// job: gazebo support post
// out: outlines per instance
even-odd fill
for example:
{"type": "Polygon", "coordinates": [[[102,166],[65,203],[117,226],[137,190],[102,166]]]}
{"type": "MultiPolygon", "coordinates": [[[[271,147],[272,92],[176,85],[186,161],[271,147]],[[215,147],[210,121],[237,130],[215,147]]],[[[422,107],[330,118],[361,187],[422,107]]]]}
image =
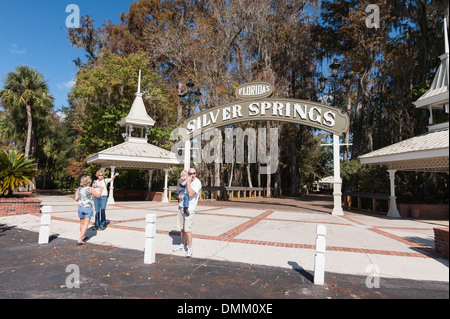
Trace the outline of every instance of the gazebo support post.
{"type": "Polygon", "coordinates": [[[342,192],[342,180],[340,176],[340,141],[338,135],[334,134],[333,137],[334,164],[334,179],[333,186],[334,184],[333,191],[334,205],[332,215],[340,216],[344,215],[342,207],[342,198],[341,200],[342,192]]]}
{"type": "Polygon", "coordinates": [[[165,173],[164,191],[163,197],[162,199],[162,203],[169,203],[168,194],[168,177],[169,169],[164,169],[165,173]]]}
{"type": "Polygon", "coordinates": [[[390,205],[389,210],[387,215],[388,217],[397,218],[401,218],[401,216],[397,208],[395,192],[395,174],[397,170],[387,170],[389,174],[390,182],[390,205]]]}
{"type": "MultiPolygon", "coordinates": [[[[114,205],[115,204],[113,192],[114,188],[113,183],[114,185],[114,183],[113,179],[110,183],[110,190],[108,199],[107,204],[112,205],[114,205]]],[[[115,173],[115,166],[111,166],[111,179],[112,179],[115,173]]]]}

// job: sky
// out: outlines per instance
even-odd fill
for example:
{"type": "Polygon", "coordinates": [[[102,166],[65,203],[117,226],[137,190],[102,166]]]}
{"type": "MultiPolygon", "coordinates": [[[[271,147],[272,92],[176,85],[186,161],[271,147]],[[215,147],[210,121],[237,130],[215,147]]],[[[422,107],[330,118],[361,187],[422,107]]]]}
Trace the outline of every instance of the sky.
{"type": "MultiPolygon", "coordinates": [[[[116,24],[120,23],[120,12],[128,12],[129,6],[132,0],[0,0],[0,89],[3,88],[4,82],[8,73],[13,71],[20,65],[26,65],[34,68],[43,74],[48,83],[51,95],[55,97],[54,106],[55,110],[60,110],[62,106],[68,106],[67,97],[74,83],[76,69],[72,61],[79,57],[84,61],[86,60],[84,52],[71,46],[65,30],[67,30],[66,21],[72,12],[66,12],[66,6],[73,4],[77,5],[80,11],[80,16],[89,15],[96,21],[95,27],[101,26],[105,20],[110,20],[116,24]]],[[[322,68],[324,74],[329,73],[328,66],[332,61],[324,61],[322,68]]]]}
{"type": "Polygon", "coordinates": [[[5,79],[8,73],[13,71],[20,65],[26,65],[33,68],[42,73],[47,81],[51,95],[55,98],[54,105],[54,110],[60,110],[62,106],[68,106],[67,97],[75,79],[76,69],[72,61],[79,57],[85,62],[84,51],[72,47],[67,37],[66,20],[74,11],[66,12],[66,7],[70,4],[76,4],[80,11],[80,16],[89,15],[95,20],[95,27],[101,26],[105,20],[110,20],[114,23],[120,23],[120,12],[128,12],[130,0],[40,0],[0,0],[0,89],[3,88],[5,79]]]}

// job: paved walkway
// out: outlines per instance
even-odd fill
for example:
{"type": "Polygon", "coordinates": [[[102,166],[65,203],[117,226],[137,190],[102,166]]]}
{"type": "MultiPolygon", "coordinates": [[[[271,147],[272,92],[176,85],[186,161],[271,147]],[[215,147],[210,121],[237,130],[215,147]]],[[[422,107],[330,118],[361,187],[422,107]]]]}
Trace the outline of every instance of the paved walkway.
{"type": "MultiPolygon", "coordinates": [[[[196,215],[193,245],[194,257],[212,260],[236,262],[256,265],[280,267],[313,273],[314,264],[316,228],[318,224],[326,225],[327,231],[326,272],[367,277],[375,269],[381,278],[388,278],[449,282],[449,260],[437,258],[434,253],[434,227],[449,226],[449,221],[393,219],[378,215],[370,215],[345,211],[344,216],[331,216],[332,200],[330,196],[310,196],[299,199],[295,199],[222,202],[200,202],[196,215]]],[[[184,253],[172,253],[172,249],[180,243],[179,232],[176,228],[176,203],[163,204],[156,202],[118,202],[107,207],[108,228],[104,231],[88,230],[89,243],[143,251],[146,214],[157,214],[156,250],[158,254],[169,254],[182,257],[184,253]]],[[[76,240],[79,235],[79,220],[77,216],[77,203],[69,196],[37,196],[47,205],[52,207],[51,234],[55,237],[76,240]]],[[[0,223],[35,232],[39,231],[40,217],[31,214],[0,218],[0,223]]]]}

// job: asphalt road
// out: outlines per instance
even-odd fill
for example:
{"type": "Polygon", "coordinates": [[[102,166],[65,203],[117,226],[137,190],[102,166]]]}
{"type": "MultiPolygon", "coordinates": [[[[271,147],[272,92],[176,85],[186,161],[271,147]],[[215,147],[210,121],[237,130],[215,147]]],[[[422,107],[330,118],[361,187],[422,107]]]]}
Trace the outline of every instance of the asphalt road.
{"type": "Polygon", "coordinates": [[[400,279],[379,278],[379,287],[368,288],[366,282],[376,284],[376,280],[365,277],[326,273],[325,285],[319,286],[313,284],[313,274],[305,271],[294,265],[290,269],[221,261],[158,254],[156,263],[149,265],[143,264],[143,253],[139,251],[87,243],[83,246],[76,246],[76,241],[60,238],[52,238],[48,245],[37,245],[38,233],[36,233],[0,224],[0,298],[29,299],[33,298],[50,299],[87,299],[100,298],[105,299],[128,298],[171,300],[169,306],[176,310],[189,310],[186,305],[195,305],[205,298],[214,305],[228,301],[232,303],[247,301],[254,299],[265,299],[265,304],[272,299],[389,299],[394,298],[449,299],[449,284],[444,282],[419,281],[400,279]]]}

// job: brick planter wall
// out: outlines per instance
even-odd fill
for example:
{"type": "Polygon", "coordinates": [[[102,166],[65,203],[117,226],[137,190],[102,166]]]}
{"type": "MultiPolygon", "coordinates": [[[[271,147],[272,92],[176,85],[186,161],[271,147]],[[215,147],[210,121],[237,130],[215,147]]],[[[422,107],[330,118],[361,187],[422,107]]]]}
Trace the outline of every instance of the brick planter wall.
{"type": "Polygon", "coordinates": [[[437,255],[443,258],[449,259],[449,229],[447,228],[434,228],[435,238],[435,250],[437,254],[437,255]]]}
{"type": "Polygon", "coordinates": [[[0,217],[19,215],[26,214],[39,214],[42,201],[34,198],[29,197],[25,197],[19,198],[11,197],[13,198],[0,198],[0,217]]]}
{"type": "Polygon", "coordinates": [[[424,219],[443,220],[449,220],[449,204],[417,204],[397,203],[398,210],[402,218],[424,219]]]}

